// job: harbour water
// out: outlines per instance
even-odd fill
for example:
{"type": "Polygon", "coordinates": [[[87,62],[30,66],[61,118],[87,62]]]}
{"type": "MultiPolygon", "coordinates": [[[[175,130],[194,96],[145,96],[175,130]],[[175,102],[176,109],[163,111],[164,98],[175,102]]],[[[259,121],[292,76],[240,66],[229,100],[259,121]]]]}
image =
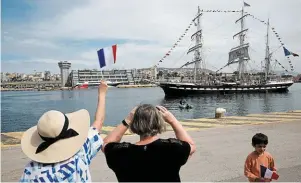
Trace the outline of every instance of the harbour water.
{"type": "MultiPolygon", "coordinates": [[[[190,97],[185,98],[187,102],[194,107],[188,110],[179,108],[179,102],[181,98],[165,98],[163,90],[159,87],[151,88],[109,88],[107,93],[106,112],[105,126],[113,126],[120,123],[132,108],[137,105],[144,103],[148,103],[156,105],[162,105],[169,109],[178,119],[186,119],[206,117],[214,117],[215,108],[222,107],[227,110],[227,115],[246,115],[250,113],[258,113],[293,110],[296,109],[301,109],[301,104],[298,99],[301,98],[301,84],[297,83],[290,87],[289,93],[273,93],[251,94],[240,94],[222,95],[218,96],[214,95],[209,95],[190,97]]],[[[93,121],[97,103],[97,89],[90,89],[86,90],[60,91],[52,91],[38,92],[34,91],[10,92],[1,92],[1,132],[23,131],[36,124],[40,116],[45,112],[49,110],[58,110],[66,113],[81,109],[87,109],[91,116],[91,122],[93,121]]]]}

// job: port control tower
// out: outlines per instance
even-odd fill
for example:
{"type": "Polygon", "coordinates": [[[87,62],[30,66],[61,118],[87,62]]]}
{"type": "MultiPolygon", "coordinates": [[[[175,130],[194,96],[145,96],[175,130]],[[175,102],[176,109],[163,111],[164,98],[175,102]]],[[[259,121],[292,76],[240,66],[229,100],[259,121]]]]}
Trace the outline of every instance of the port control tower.
{"type": "Polygon", "coordinates": [[[71,63],[67,61],[62,61],[58,62],[58,65],[60,69],[61,73],[61,87],[65,87],[69,74],[69,68],[71,67],[71,63]]]}

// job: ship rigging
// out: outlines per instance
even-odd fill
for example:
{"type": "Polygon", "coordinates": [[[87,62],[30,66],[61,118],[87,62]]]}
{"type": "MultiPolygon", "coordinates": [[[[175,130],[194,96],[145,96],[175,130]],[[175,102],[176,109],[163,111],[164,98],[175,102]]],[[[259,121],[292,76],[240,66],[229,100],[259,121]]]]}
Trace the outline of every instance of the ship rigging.
{"type": "MultiPolygon", "coordinates": [[[[233,36],[233,38],[239,38],[239,45],[230,49],[229,53],[228,62],[221,68],[216,71],[215,74],[210,74],[202,72],[205,68],[206,64],[201,54],[203,46],[202,40],[203,36],[203,31],[200,24],[203,13],[199,8],[196,16],[193,20],[193,22],[196,27],[196,32],[192,34],[191,39],[195,41],[195,44],[188,50],[187,54],[193,54],[193,58],[192,61],[185,63],[181,68],[194,64],[193,79],[192,81],[186,82],[163,81],[159,82],[159,86],[164,90],[166,96],[178,96],[206,94],[229,93],[243,93],[278,92],[287,92],[289,87],[293,84],[292,78],[288,77],[279,79],[271,75],[271,61],[272,53],[270,52],[269,39],[269,34],[270,26],[269,19],[266,24],[267,28],[265,48],[264,71],[263,73],[256,75],[251,74],[246,71],[246,64],[250,60],[249,49],[250,45],[246,39],[246,35],[249,29],[245,27],[245,18],[251,14],[246,14],[243,6],[241,11],[241,17],[234,23],[240,23],[240,31],[233,36]],[[235,81],[222,80],[219,72],[226,67],[234,64],[238,64],[238,66],[235,77],[235,81]]],[[[275,63],[277,63],[283,67],[279,62],[275,58],[275,63]]]]}

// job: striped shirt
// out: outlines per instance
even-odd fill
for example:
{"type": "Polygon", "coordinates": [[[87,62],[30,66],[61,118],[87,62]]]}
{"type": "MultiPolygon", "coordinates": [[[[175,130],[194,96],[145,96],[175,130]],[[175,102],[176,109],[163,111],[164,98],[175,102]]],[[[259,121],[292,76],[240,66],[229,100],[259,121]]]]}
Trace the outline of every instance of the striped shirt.
{"type": "Polygon", "coordinates": [[[88,136],[86,141],[80,150],[72,157],[65,161],[53,164],[44,164],[33,161],[29,162],[26,166],[22,176],[19,182],[92,182],[90,173],[89,168],[91,161],[94,158],[101,148],[103,144],[103,140],[100,135],[96,128],[91,127],[89,131],[88,136]]]}

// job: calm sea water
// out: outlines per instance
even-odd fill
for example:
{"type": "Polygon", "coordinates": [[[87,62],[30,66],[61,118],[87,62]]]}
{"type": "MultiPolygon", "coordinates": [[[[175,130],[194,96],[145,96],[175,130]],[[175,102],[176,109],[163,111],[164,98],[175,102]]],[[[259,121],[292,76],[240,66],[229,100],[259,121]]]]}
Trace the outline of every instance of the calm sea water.
{"type": "MultiPolygon", "coordinates": [[[[134,106],[143,103],[148,103],[156,105],[162,105],[168,108],[178,119],[182,119],[206,117],[214,117],[215,108],[222,107],[227,110],[227,115],[245,115],[251,113],[260,113],[267,112],[284,111],[296,109],[301,109],[301,105],[300,101],[301,95],[301,84],[293,84],[288,93],[280,94],[235,94],[219,96],[205,96],[189,97],[185,100],[194,106],[191,110],[180,110],[179,105],[180,99],[171,99],[165,98],[162,88],[131,88],[125,89],[113,88],[109,88],[107,95],[106,112],[105,126],[109,126],[119,124],[134,106]]],[[[88,90],[62,91],[34,92],[36,91],[8,92],[1,92],[1,132],[23,131],[36,124],[40,116],[45,112],[49,110],[58,110],[66,113],[85,108],[90,112],[91,118],[93,120],[96,109],[97,101],[97,89],[90,89],[88,90]]]]}

